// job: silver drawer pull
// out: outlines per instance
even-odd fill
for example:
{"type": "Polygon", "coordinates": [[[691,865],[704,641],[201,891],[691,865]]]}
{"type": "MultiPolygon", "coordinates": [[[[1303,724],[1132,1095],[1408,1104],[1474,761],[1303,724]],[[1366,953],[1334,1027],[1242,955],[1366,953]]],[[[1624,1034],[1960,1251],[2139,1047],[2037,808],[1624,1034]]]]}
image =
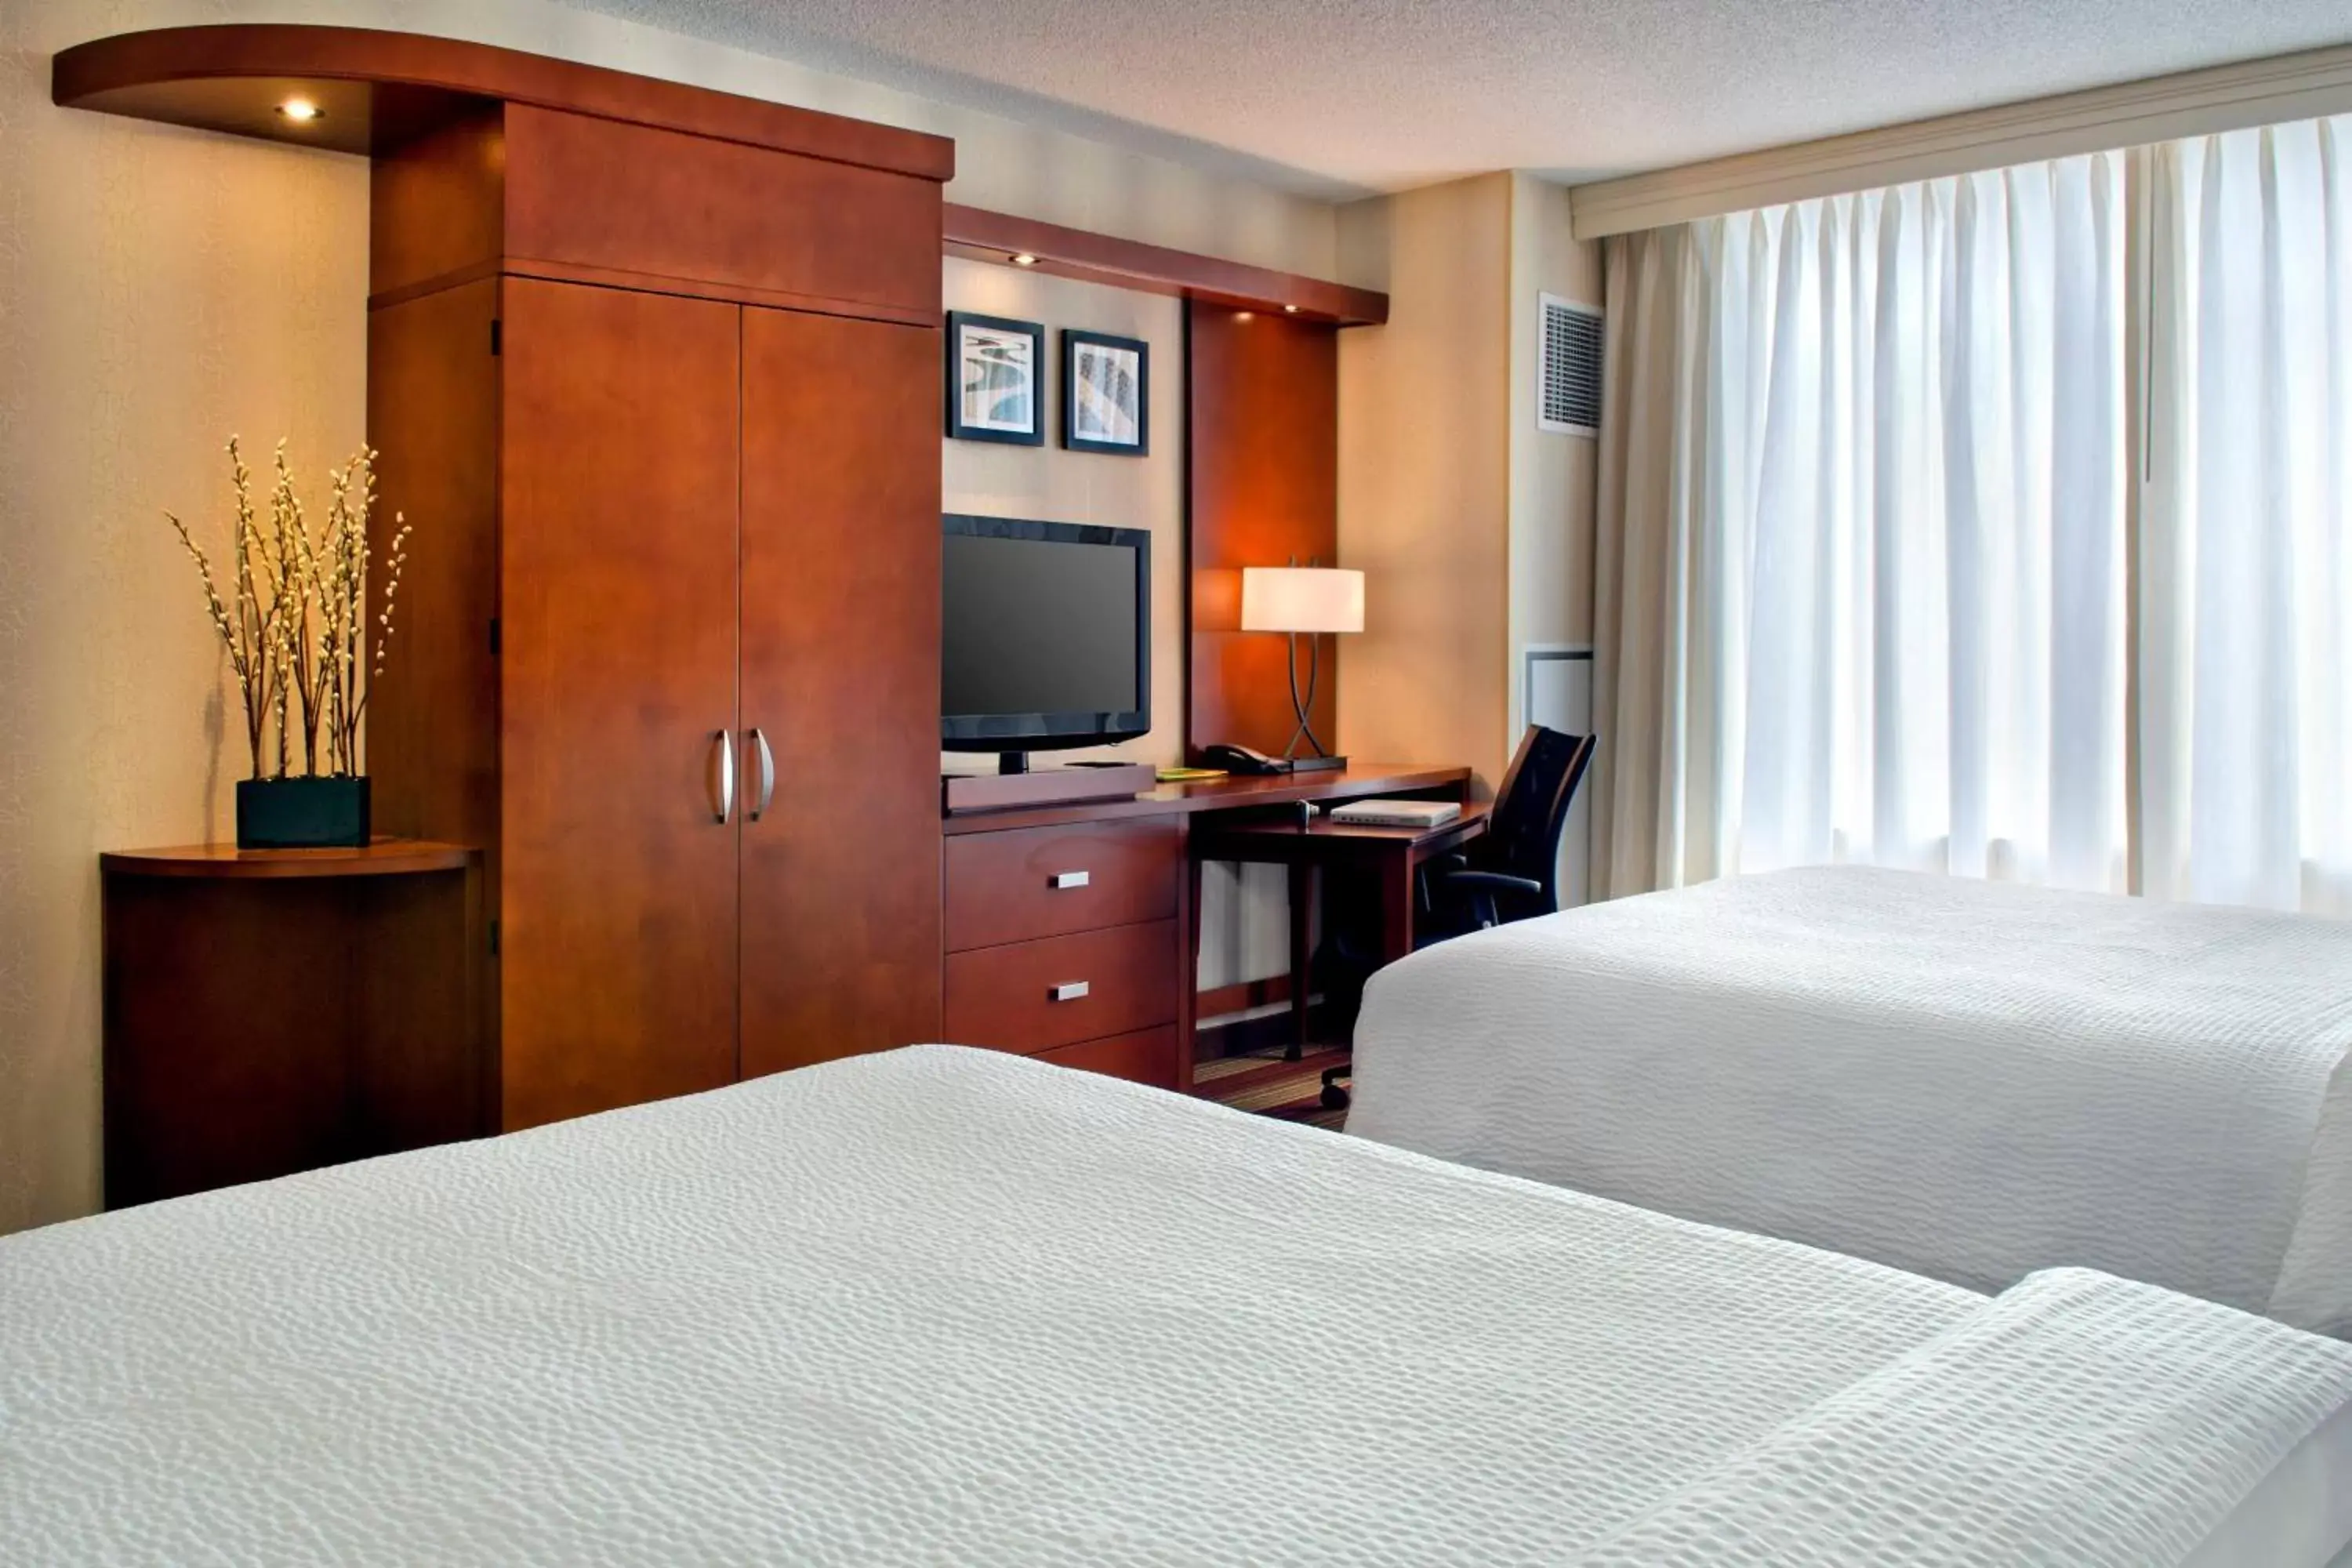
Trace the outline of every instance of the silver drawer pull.
{"type": "Polygon", "coordinates": [[[1086,998],[1090,993],[1090,982],[1077,981],[1050,986],[1048,992],[1049,1000],[1056,1003],[1086,998]]]}
{"type": "Polygon", "coordinates": [[[1071,870],[1054,874],[1049,879],[1049,889],[1061,889],[1089,887],[1090,883],[1090,872],[1086,870],[1071,870]]]}

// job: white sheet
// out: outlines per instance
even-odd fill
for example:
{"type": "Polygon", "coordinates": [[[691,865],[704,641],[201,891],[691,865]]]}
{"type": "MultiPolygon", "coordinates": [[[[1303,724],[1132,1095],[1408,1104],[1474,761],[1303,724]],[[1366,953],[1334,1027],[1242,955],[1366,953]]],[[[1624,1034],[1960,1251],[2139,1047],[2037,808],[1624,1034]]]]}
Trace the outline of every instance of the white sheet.
{"type": "Polygon", "coordinates": [[[2249,910],[2179,906],[1871,869],[1822,868],[1738,879],[1575,910],[1432,948],[1373,978],[1357,1034],[1354,1133],[1749,1232],[1785,1237],[1992,1291],[2042,1267],[2087,1265],[2339,1334],[2352,1331],[2352,923],[2249,910]]]}
{"type": "MultiPolygon", "coordinates": [[[[1975,1318],[1980,1297],[1874,1266],[1704,1227],[994,1053],[926,1048],[829,1065],[688,1100],[148,1207],[0,1241],[0,1558],[10,1562],[694,1563],[1087,1564],[1553,1562],[1605,1540],[1794,1418],[1975,1318]]],[[[2263,1400],[2254,1439],[2181,1437],[2224,1479],[2196,1500],[2215,1521],[2291,1434],[2290,1413],[2263,1400]]],[[[2226,1336],[2147,1348],[2187,1367],[2234,1347],[2226,1336]]],[[[2331,1370],[2352,1367],[2352,1350],[2295,1334],[2331,1370]]]]}
{"type": "Polygon", "coordinates": [[[2306,1564],[2326,1562],[2344,1537],[2326,1475],[2316,1488],[2289,1462],[2329,1448],[2311,1441],[2352,1403],[2352,1352],[2337,1343],[2186,1296],[2084,1270],[2035,1274],[1959,1324],[1815,1406],[1705,1475],[1577,1561],[1587,1568],[1925,1563],[1985,1568],[2028,1563],[2078,1568],[2145,1568],[2150,1564],[2306,1564]]]}

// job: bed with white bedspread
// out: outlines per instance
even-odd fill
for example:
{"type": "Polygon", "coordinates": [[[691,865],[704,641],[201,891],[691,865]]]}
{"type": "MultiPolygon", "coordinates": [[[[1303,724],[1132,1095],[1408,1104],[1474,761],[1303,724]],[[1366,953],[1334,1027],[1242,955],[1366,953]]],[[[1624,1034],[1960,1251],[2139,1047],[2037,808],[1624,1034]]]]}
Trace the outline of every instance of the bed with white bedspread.
{"type": "Polygon", "coordinates": [[[1847,1563],[2317,1568],[2352,1534],[2352,1348],[2204,1302],[2082,1271],[2042,1275],[1993,1301],[1951,1286],[1003,1055],[929,1047],[831,1064],[681,1100],[109,1215],[0,1240],[0,1562],[25,1563],[1244,1564],[1847,1563]]]}
{"type": "Polygon", "coordinates": [[[1374,977],[1357,1031],[1352,1133],[1737,1229],[1790,1238],[1990,1291],[2052,1265],[2079,1265],[2168,1287],[2326,1333],[2352,1334],[2352,921],[2074,893],[1859,868],[1816,868],[1740,878],[1570,911],[1434,947],[1374,977]]]}

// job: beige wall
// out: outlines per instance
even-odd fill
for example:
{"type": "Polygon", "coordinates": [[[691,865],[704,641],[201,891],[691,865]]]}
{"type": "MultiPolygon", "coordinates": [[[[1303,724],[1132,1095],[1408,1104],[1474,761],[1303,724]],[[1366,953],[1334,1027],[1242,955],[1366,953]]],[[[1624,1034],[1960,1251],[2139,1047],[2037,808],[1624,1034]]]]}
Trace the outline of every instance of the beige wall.
{"type": "MultiPolygon", "coordinates": [[[[168,505],[221,521],[218,442],[236,430],[259,449],[286,434],[310,477],[362,438],[367,189],[362,162],[55,108],[47,102],[48,55],[88,37],[152,26],[234,20],[314,20],[446,32],[954,134],[962,169],[950,198],[1310,273],[1332,271],[1337,224],[1329,207],[1081,141],[531,0],[246,4],[224,0],[11,0],[0,8],[0,1232],[84,1213],[99,1202],[99,849],[225,837],[242,760],[227,689],[186,565],[157,512],[168,505]]],[[[431,519],[419,519],[415,549],[431,549],[431,519]]]]}
{"type": "Polygon", "coordinates": [[[1537,426],[1541,296],[1546,292],[1596,308],[1601,304],[1601,246],[1573,238],[1567,188],[1517,172],[1511,177],[1511,255],[1509,295],[1509,638],[1507,723],[1517,728],[1525,666],[1520,651],[1532,645],[1590,644],[1593,621],[1594,505],[1597,494],[1597,443],[1589,437],[1541,431],[1537,426]]]}
{"type": "MultiPolygon", "coordinates": [[[[1051,277],[1007,267],[950,258],[943,289],[948,308],[1039,321],[1045,326],[1045,446],[1034,447],[943,438],[943,508],[949,511],[1149,530],[1151,533],[1151,731],[1124,744],[1055,753],[1057,761],[1117,757],[1168,765],[1181,762],[1183,722],[1183,373],[1181,302],[1172,298],[1051,277]],[[1140,339],[1150,344],[1150,452],[1141,458],[1064,450],[1059,444],[1062,388],[1060,330],[1076,328],[1140,339]]],[[[970,772],[993,763],[988,758],[948,753],[942,764],[970,772]]]]}
{"type": "Polygon", "coordinates": [[[46,102],[49,46],[81,33],[83,6],[18,2],[0,13],[0,1231],[82,1213],[98,1202],[99,890],[94,855],[101,847],[188,842],[227,832],[245,744],[190,568],[160,514],[166,506],[218,524],[226,491],[222,440],[241,432],[256,467],[281,434],[311,480],[363,438],[366,163],[54,109],[46,102]]]}
{"type": "Polygon", "coordinates": [[[1390,761],[1469,762],[1490,790],[1506,758],[1509,517],[1511,174],[1501,172],[1356,204],[1341,210],[1340,257],[1352,279],[1390,290],[1390,321],[1340,334],[1339,553],[1342,563],[1366,572],[1366,632],[1340,639],[1339,748],[1352,756],[1390,761]]]}
{"type": "Polygon", "coordinates": [[[1337,260],[1346,280],[1390,292],[1389,323],[1344,332],[1340,340],[1340,559],[1367,572],[1367,632],[1341,641],[1340,748],[1359,757],[1471,763],[1485,792],[1496,784],[1517,737],[1523,647],[1590,640],[1596,456],[1591,440],[1537,430],[1538,295],[1547,292],[1600,305],[1599,247],[1573,239],[1567,189],[1522,173],[1496,173],[1342,207],[1337,260]]]}

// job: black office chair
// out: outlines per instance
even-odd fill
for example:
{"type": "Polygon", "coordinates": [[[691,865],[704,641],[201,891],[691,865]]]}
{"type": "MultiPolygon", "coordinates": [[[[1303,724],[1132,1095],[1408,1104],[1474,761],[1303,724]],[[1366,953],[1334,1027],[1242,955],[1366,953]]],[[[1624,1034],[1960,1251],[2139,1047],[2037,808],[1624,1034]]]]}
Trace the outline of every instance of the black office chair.
{"type": "MultiPolygon", "coordinates": [[[[1416,947],[1504,923],[1557,911],[1559,848],[1570,809],[1591,759],[1598,738],[1531,726],[1527,731],[1503,779],[1486,832],[1464,851],[1426,866],[1419,891],[1423,916],[1416,947]]],[[[1321,1104],[1331,1110],[1346,1109],[1349,1098],[1336,1081],[1352,1075],[1352,1062],[1322,1072],[1321,1104]]],[[[1355,958],[1357,994],[1372,966],[1352,953],[1343,933],[1331,952],[1339,966],[1355,958]]]]}
{"type": "Polygon", "coordinates": [[[1434,863],[1425,872],[1424,889],[1431,942],[1557,911],[1559,848],[1569,812],[1592,757],[1598,738],[1529,726],[1503,779],[1486,832],[1465,851],[1434,863]]]}

